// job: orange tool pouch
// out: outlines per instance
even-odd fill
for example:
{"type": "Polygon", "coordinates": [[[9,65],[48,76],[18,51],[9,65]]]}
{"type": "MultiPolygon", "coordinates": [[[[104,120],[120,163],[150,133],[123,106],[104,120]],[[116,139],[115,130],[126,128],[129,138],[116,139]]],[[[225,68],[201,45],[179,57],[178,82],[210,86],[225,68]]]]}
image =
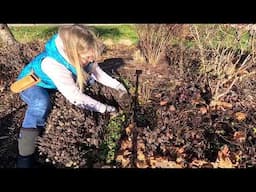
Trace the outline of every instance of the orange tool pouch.
{"type": "Polygon", "coordinates": [[[21,79],[18,80],[12,84],[10,88],[12,92],[17,93],[19,93],[26,89],[31,87],[35,85],[41,81],[40,77],[39,79],[32,71],[32,73],[26,76],[21,79]]]}

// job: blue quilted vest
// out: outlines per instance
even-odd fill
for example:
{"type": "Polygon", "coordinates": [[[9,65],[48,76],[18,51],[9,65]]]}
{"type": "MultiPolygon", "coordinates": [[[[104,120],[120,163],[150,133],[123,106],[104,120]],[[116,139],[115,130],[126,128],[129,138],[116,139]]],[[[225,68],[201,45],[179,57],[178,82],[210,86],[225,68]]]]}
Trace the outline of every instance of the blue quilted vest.
{"type": "Polygon", "coordinates": [[[37,85],[38,86],[50,89],[57,89],[53,81],[42,71],[41,67],[41,63],[43,59],[47,57],[51,57],[64,66],[75,76],[77,74],[75,69],[59,52],[56,46],[55,41],[57,34],[56,34],[46,43],[45,48],[45,50],[34,58],[30,63],[25,66],[21,72],[18,77],[18,79],[20,79],[24,77],[33,71],[41,80],[37,85]]]}

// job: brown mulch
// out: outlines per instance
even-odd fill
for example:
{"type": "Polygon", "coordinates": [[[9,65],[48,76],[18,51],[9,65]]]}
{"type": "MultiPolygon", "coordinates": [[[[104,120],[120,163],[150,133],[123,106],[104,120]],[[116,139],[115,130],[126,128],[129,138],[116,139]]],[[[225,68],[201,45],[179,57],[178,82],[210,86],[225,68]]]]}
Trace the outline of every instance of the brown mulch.
{"type": "MultiPolygon", "coordinates": [[[[256,163],[255,155],[256,135],[255,105],[254,101],[255,79],[250,80],[250,85],[245,83],[238,86],[225,97],[223,102],[231,103],[231,107],[209,108],[206,103],[207,98],[201,91],[202,84],[198,78],[197,69],[199,61],[197,51],[175,47],[168,50],[167,57],[162,59],[157,66],[153,67],[133,59],[133,54],[137,47],[117,46],[107,48],[100,61],[101,67],[115,78],[126,79],[135,87],[136,83],[136,70],[142,70],[139,80],[139,105],[136,112],[137,117],[133,120],[132,115],[127,117],[128,124],[123,128],[115,161],[113,165],[117,167],[161,168],[208,167],[238,168],[249,167],[255,167],[256,163]],[[184,64],[181,69],[181,57],[184,64]]],[[[55,167],[90,167],[94,164],[99,164],[98,158],[100,146],[103,140],[104,131],[109,119],[107,114],[102,115],[85,111],[73,106],[60,93],[53,93],[52,98],[54,105],[47,122],[46,133],[39,140],[40,163],[47,161],[55,167]]],[[[0,51],[1,102],[0,107],[0,167],[14,167],[17,150],[16,145],[17,134],[20,127],[25,110],[24,104],[17,95],[11,93],[9,89],[10,84],[15,78],[22,67],[37,53],[42,50],[42,46],[35,43],[23,45],[17,50],[5,49],[0,51]]],[[[86,90],[87,94],[109,104],[123,105],[128,111],[132,99],[124,100],[120,99],[117,92],[97,84],[86,90]]],[[[100,167],[105,166],[104,162],[100,162],[100,167]]]]}

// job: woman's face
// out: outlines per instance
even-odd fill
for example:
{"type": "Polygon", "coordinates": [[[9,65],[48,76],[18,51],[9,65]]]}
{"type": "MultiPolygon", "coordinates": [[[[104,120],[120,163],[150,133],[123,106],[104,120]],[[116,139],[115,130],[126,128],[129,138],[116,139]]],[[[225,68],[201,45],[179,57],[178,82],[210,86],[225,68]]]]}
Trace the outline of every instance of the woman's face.
{"type": "Polygon", "coordinates": [[[95,59],[95,58],[94,54],[92,50],[88,50],[90,51],[86,51],[79,54],[80,58],[81,65],[84,66],[85,66],[89,63],[94,61],[95,59]]]}

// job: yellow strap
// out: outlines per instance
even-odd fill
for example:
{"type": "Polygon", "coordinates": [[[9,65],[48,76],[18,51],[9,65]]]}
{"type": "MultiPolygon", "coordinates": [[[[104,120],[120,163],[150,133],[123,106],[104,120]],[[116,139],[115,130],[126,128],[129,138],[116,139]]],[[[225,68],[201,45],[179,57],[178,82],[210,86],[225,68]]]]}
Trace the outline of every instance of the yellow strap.
{"type": "Polygon", "coordinates": [[[31,87],[35,85],[42,80],[36,76],[33,72],[33,70],[31,73],[19,80],[13,83],[10,88],[12,92],[17,93],[19,93],[26,89],[31,87]]]}

